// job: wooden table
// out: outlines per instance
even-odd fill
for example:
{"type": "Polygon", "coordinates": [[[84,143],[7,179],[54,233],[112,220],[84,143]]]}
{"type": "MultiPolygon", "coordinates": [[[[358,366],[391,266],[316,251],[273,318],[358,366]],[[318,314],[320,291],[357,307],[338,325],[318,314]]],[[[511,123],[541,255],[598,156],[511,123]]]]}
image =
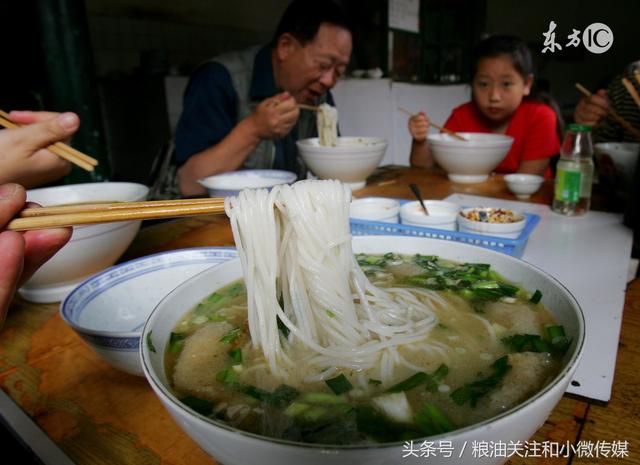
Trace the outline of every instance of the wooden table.
{"type": "MultiPolygon", "coordinates": [[[[0,335],[0,386],[57,445],[77,464],[166,464],[177,465],[214,463],[171,419],[144,379],[117,371],[99,359],[92,351],[59,317],[57,304],[32,304],[17,298],[12,305],[5,325],[0,335]]],[[[602,448],[627,441],[628,458],[619,458],[573,457],[511,458],[510,464],[594,464],[619,463],[640,464],[640,403],[638,390],[640,385],[640,280],[635,280],[628,287],[612,398],[607,406],[565,396],[531,441],[549,441],[602,448]]],[[[231,246],[233,241],[227,218],[220,215],[172,221],[143,228],[122,260],[178,248],[198,246],[231,246]]],[[[408,168],[382,168],[370,179],[368,187],[356,193],[358,197],[374,195],[411,198],[407,183],[416,182],[426,198],[440,199],[454,193],[463,193],[513,199],[500,176],[493,176],[486,183],[471,185],[450,184],[443,174],[408,168]]],[[[550,204],[552,195],[552,181],[548,181],[529,201],[550,204]]]]}

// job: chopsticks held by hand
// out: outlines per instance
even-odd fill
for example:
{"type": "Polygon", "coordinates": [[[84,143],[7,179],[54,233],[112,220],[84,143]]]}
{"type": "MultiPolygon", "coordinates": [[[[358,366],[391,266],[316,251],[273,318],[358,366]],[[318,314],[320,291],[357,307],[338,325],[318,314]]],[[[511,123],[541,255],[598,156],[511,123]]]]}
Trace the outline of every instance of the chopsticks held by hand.
{"type": "Polygon", "coordinates": [[[202,199],[167,200],[157,201],[108,203],[82,204],[36,208],[27,208],[21,211],[16,218],[9,222],[6,229],[20,231],[112,222],[193,216],[224,213],[224,198],[207,198],[202,199]]]}
{"type": "MultiPolygon", "coordinates": [[[[640,131],[634,127],[627,121],[618,114],[613,108],[609,108],[608,113],[609,111],[610,116],[623,126],[626,130],[638,140],[640,141],[640,131]]],[[[587,89],[579,83],[575,83],[575,87],[587,98],[591,97],[592,93],[587,89]]]]}
{"type": "Polygon", "coordinates": [[[318,107],[319,106],[315,106],[306,104],[298,104],[298,107],[303,110],[313,111],[316,112],[320,111],[318,107]]]}
{"type": "MultiPolygon", "coordinates": [[[[430,121],[429,120],[429,124],[442,132],[443,132],[459,140],[465,141],[469,141],[468,140],[459,134],[444,127],[438,125],[430,121]]],[[[414,113],[402,107],[398,107],[398,110],[410,116],[414,116],[414,113]]]]}
{"type": "MultiPolygon", "coordinates": [[[[87,171],[93,171],[94,167],[98,165],[98,161],[95,159],[61,142],[57,142],[47,147],[47,150],[74,164],[87,171]]],[[[0,126],[7,128],[14,128],[21,127],[21,125],[11,120],[10,115],[2,110],[0,110],[0,126]]]]}
{"type": "Polygon", "coordinates": [[[634,86],[631,81],[626,78],[622,78],[622,82],[625,87],[631,96],[638,107],[640,110],[640,97],[634,86]]]}

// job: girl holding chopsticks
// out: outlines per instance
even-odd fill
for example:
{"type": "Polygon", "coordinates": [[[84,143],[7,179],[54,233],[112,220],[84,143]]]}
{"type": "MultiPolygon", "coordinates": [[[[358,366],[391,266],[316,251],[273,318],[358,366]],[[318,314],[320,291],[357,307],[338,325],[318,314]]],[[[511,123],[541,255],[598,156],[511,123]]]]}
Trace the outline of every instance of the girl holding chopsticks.
{"type": "MultiPolygon", "coordinates": [[[[472,132],[504,134],[514,137],[514,141],[509,152],[496,170],[503,173],[518,172],[550,176],[549,159],[560,152],[559,117],[552,107],[531,96],[533,81],[533,68],[531,54],[523,40],[513,36],[492,36],[482,41],[475,47],[472,58],[472,100],[454,109],[444,127],[454,132],[472,132]]],[[[412,166],[431,167],[434,161],[426,140],[429,127],[429,121],[424,111],[410,117],[409,130],[413,139],[410,160],[412,166]]]]}

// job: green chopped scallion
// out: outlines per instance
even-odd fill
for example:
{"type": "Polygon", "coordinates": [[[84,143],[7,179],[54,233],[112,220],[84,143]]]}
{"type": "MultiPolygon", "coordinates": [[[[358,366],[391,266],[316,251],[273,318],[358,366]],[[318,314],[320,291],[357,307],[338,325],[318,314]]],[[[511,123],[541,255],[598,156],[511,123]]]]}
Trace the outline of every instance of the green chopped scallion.
{"type": "Polygon", "coordinates": [[[325,382],[334,393],[338,395],[348,392],[353,389],[353,385],[349,381],[344,375],[345,374],[341,374],[336,377],[329,379],[325,380],[325,382]]]}

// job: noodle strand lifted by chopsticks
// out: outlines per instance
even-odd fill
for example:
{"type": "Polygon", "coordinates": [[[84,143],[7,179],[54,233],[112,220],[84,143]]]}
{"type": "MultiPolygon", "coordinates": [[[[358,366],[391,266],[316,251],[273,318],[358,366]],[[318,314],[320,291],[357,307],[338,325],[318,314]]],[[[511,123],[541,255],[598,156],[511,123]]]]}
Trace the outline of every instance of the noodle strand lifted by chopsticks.
{"type": "Polygon", "coordinates": [[[430,345],[426,338],[437,322],[432,306],[442,305],[439,297],[419,299],[407,289],[385,289],[374,286],[361,270],[352,252],[348,218],[351,190],[337,181],[320,181],[304,181],[291,185],[277,186],[271,190],[245,190],[237,197],[226,198],[225,204],[242,265],[247,289],[249,329],[253,345],[260,348],[272,373],[284,377],[287,371],[295,368],[293,348],[303,350],[305,363],[318,368],[314,371],[324,378],[334,372],[330,367],[368,370],[373,369],[383,382],[391,380],[396,364],[407,366],[408,362],[397,352],[404,345],[420,343],[421,351],[441,351],[438,347],[430,345]],[[285,337],[278,328],[278,319],[289,329],[289,336],[285,337]]]}

